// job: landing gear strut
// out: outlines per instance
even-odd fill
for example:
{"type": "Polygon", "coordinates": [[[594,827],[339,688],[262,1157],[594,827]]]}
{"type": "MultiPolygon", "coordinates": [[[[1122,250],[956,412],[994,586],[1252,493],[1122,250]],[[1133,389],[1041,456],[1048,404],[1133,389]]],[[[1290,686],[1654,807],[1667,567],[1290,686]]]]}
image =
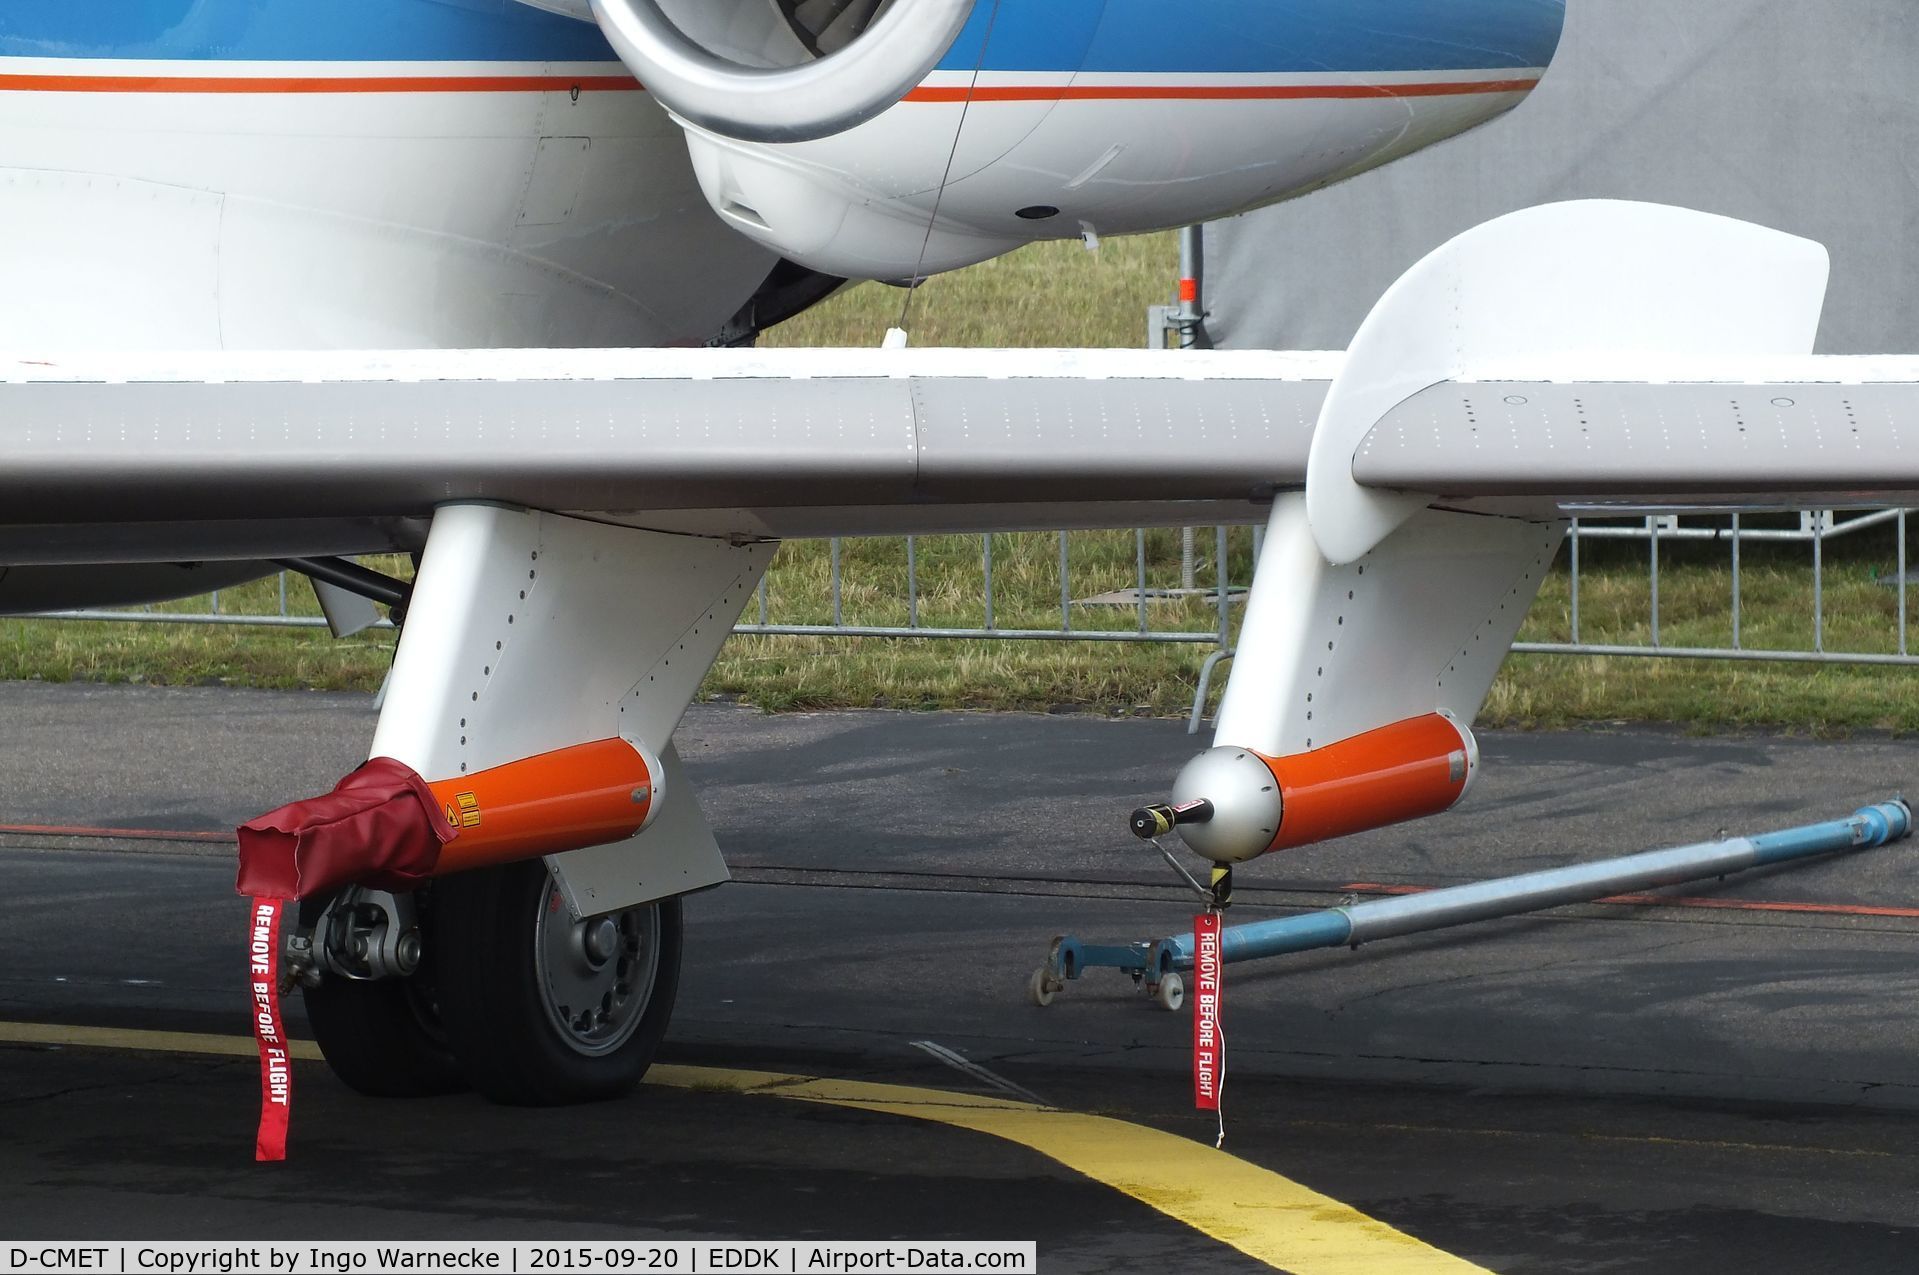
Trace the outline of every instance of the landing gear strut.
{"type": "MultiPolygon", "coordinates": [[[[488,503],[449,503],[435,512],[367,763],[330,792],[254,819],[242,839],[242,877],[251,895],[304,900],[353,882],[406,887],[418,910],[416,954],[404,923],[355,916],[337,962],[316,932],[305,959],[321,980],[313,1023],[323,1051],[358,1089],[418,1091],[421,1052],[437,1045],[473,1089],[498,1102],[545,1105],[618,1097],[636,1086],[656,1053],[673,1010],[681,959],[682,895],[727,880],[724,859],[672,752],[671,733],[773,554],[773,544],[668,534],[488,503]]],[[[289,942],[285,962],[298,966],[303,954],[289,942]]]]}

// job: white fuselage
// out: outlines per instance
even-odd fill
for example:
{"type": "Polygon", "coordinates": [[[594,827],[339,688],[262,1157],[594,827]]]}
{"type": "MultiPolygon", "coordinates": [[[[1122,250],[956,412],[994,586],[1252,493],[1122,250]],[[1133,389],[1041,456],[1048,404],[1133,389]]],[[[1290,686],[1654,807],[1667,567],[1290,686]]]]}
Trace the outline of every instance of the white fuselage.
{"type": "MultiPolygon", "coordinates": [[[[826,276],[901,280],[982,260],[1035,239],[1145,231],[1246,210],[1382,164],[1510,109],[1537,83],[1560,35],[1560,0],[1220,0],[1188,15],[1145,0],[1002,0],[977,5],[935,69],[864,123],[803,141],[767,142],[676,122],[673,78],[646,92],[595,24],[505,0],[284,0],[5,0],[0,51],[0,350],[650,346],[709,342],[785,258],[826,276]]],[[[688,0],[682,8],[744,91],[775,35],[807,57],[785,11],[762,0],[688,0]]],[[[858,64],[826,55],[818,79],[851,85],[858,64]]]]}
{"type": "Polygon", "coordinates": [[[683,134],[617,63],[272,63],[0,58],[0,346],[14,350],[634,346],[703,342],[742,304],[774,264],[774,254],[729,230],[709,209],[690,171],[683,134]]]}

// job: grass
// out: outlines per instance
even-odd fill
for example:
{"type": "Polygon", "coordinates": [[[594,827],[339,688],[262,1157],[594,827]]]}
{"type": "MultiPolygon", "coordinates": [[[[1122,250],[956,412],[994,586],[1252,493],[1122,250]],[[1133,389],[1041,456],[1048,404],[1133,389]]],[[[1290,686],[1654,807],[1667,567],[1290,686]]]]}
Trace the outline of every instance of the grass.
{"type": "MultiPolygon", "coordinates": [[[[741,636],[728,643],[706,683],[707,694],[737,696],[772,709],[875,705],[1047,709],[1067,706],[1173,714],[1190,702],[1194,672],[1209,647],[1058,641],[967,641],[741,636]]],[[[336,642],[323,631],[80,621],[0,620],[0,677],[369,690],[377,687],[391,659],[392,634],[379,631],[336,642]]],[[[980,538],[971,535],[915,538],[917,596],[909,603],[904,539],[845,540],[840,560],[842,614],[852,624],[907,625],[912,609],[923,627],[984,627],[985,571],[980,538]]],[[[993,536],[994,624],[1001,628],[1060,628],[1059,540],[1056,534],[993,536]]],[[[831,622],[831,548],[822,541],[784,544],[766,580],[768,619],[774,623],[821,624],[831,622]]],[[[1136,540],[1132,532],[1074,533],[1069,583],[1074,598],[1132,586],[1137,574],[1136,540]]],[[[1154,606],[1149,619],[1154,628],[1212,632],[1218,615],[1205,600],[1154,606]]],[[[222,591],[219,606],[229,614],[271,614],[280,606],[276,581],[266,580],[222,591]]],[[[1177,583],[1178,533],[1161,530],[1145,536],[1150,585],[1177,583]]],[[[1129,630],[1138,624],[1135,607],[1072,607],[1074,628],[1129,630]]],[[[1242,527],[1232,534],[1231,573],[1242,581],[1250,569],[1251,533],[1242,527]]],[[[312,617],[319,610],[306,584],[289,586],[288,612],[312,617]]],[[[166,604],[161,610],[206,611],[204,598],[166,604]]],[[[407,563],[397,556],[376,565],[402,575],[407,563]]],[[[760,618],[756,601],[742,619],[760,618]]]]}
{"type": "MultiPolygon", "coordinates": [[[[1831,734],[1860,729],[1919,730],[1919,676],[1905,667],[1516,654],[1509,658],[1489,698],[1485,719],[1512,726],[1545,726],[1594,721],[1664,721],[1705,729],[1759,727],[1831,734]]],[[[1745,545],[1742,550],[1740,646],[1754,650],[1811,651],[1817,639],[1827,652],[1894,654],[1899,650],[1899,590],[1886,584],[1898,564],[1895,532],[1889,526],[1826,543],[1817,633],[1809,544],[1745,545]]],[[[1725,546],[1661,544],[1659,642],[1672,647],[1726,647],[1733,644],[1729,555],[1725,546]]],[[[1579,637],[1592,644],[1646,644],[1652,640],[1652,610],[1645,543],[1582,547],[1579,637]]],[[[1563,550],[1561,566],[1547,580],[1520,634],[1522,640],[1565,642],[1571,637],[1571,597],[1563,550]]],[[[1908,607],[1919,608],[1919,596],[1908,595],[1908,607]]]]}
{"type": "MultiPolygon", "coordinates": [[[[913,292],[906,322],[913,344],[926,346],[1065,347],[1139,348],[1145,340],[1145,307],[1169,300],[1177,272],[1177,241],[1171,234],[1104,240],[1095,251],[1074,240],[1037,243],[1001,258],[927,280],[913,292]]],[[[899,325],[906,290],[867,282],[848,289],[762,336],[767,347],[878,346],[888,327],[899,325]]]]}
{"type": "MultiPolygon", "coordinates": [[[[1212,646],[1085,642],[904,640],[782,636],[734,638],[707,679],[705,694],[737,697],[773,710],[879,705],[1181,714],[1189,707],[1198,666],[1212,646]]],[[[1806,730],[1919,729],[1919,679],[1907,669],[1515,654],[1498,677],[1482,721],[1536,727],[1629,720],[1672,722],[1703,730],[1734,726],[1806,730]]],[[[1094,253],[1075,243],[1046,243],[926,283],[913,295],[908,324],[917,345],[1139,346],[1146,305],[1167,299],[1177,256],[1172,236],[1107,241],[1094,253]]],[[[322,630],[0,620],[0,677],[373,690],[392,659],[390,632],[334,641],[322,630]]],[[[1827,650],[1896,650],[1898,594],[1875,580],[1892,568],[1897,550],[1888,527],[1828,544],[1823,637],[1827,650]]],[[[1806,649],[1812,645],[1812,587],[1806,545],[1746,546],[1742,641],[1751,648],[1806,649]]],[[[1659,639],[1673,646],[1730,645],[1729,576],[1723,547],[1662,544],[1659,639]]],[[[1644,643],[1652,637],[1645,544],[1588,542],[1583,550],[1579,636],[1592,643],[1644,643]]],[[[993,536],[994,622],[999,628],[1059,627],[1058,538],[1049,534],[993,536]]],[[[924,626],[983,626],[984,573],[978,537],[918,537],[918,620],[924,626]]],[[[767,346],[874,345],[900,317],[902,290],[864,283],[767,334],[767,346]]],[[[850,623],[896,625],[908,620],[903,539],[843,542],[841,612],[850,623]]],[[[829,622],[831,554],[823,542],[795,542],[782,547],[767,580],[768,617],[776,623],[829,622]]],[[[1132,532],[1074,534],[1070,590],[1076,599],[1133,584],[1136,566],[1132,532]]],[[[1521,638],[1564,642],[1571,632],[1570,580],[1562,559],[1529,616],[1521,638]]],[[[1210,630],[1217,624],[1209,599],[1154,605],[1150,620],[1157,629],[1210,630]]],[[[1149,585],[1176,584],[1178,543],[1174,532],[1146,536],[1149,585]]],[[[221,608],[234,614],[277,610],[277,583],[266,581],[222,591],[221,608]]],[[[1132,628],[1132,608],[1073,607],[1075,628],[1132,628]]],[[[1241,583],[1250,576],[1251,532],[1232,533],[1228,575],[1241,583]]],[[[296,581],[289,590],[294,613],[318,614],[309,589],[296,581]]],[[[168,609],[206,610],[201,598],[168,609]]]]}
{"type": "MultiPolygon", "coordinates": [[[[724,652],[708,681],[709,689],[778,709],[858,704],[1049,709],[1084,706],[1107,711],[1173,713],[1190,703],[1195,669],[1212,646],[1064,641],[875,639],[779,636],[737,638],[724,652]]],[[[909,600],[906,541],[897,537],[844,541],[840,564],[842,613],[850,623],[905,626],[915,612],[922,627],[984,628],[986,573],[981,537],[935,536],[915,538],[917,593],[909,600]]],[[[1004,534],[992,536],[993,625],[1001,629],[1060,629],[1060,538],[1055,534],[1004,534]]],[[[767,580],[768,617],[773,623],[820,624],[832,620],[829,546],[815,542],[784,545],[767,580]]],[[[1132,587],[1137,579],[1137,541],[1131,532],[1091,532],[1071,535],[1068,592],[1075,600],[1132,587]]],[[[1157,631],[1215,632],[1218,617],[1209,600],[1192,599],[1153,605],[1148,622],[1157,631]]],[[[1178,583],[1178,532],[1158,530],[1145,535],[1149,587],[1178,583]]],[[[1137,609],[1131,606],[1070,606],[1073,628],[1111,631],[1137,629],[1137,609]]],[[[1228,569],[1242,581],[1250,568],[1251,532],[1234,531],[1228,569]]],[[[759,619],[754,605],[745,618],[759,619]]]]}
{"type": "MultiPolygon", "coordinates": [[[[1212,646],[1039,641],[742,636],[729,641],[704,691],[778,710],[863,706],[1059,710],[1178,715],[1188,708],[1199,663],[1212,646]]],[[[1500,674],[1482,722],[1532,728],[1621,721],[1669,721],[1700,730],[1743,727],[1838,733],[1857,729],[1919,730],[1919,679],[1908,669],[1559,655],[1514,655],[1500,674]]],[[[335,643],[324,631],[12,620],[0,623],[0,677],[372,690],[391,658],[391,634],[372,633],[335,643]]],[[[903,539],[845,541],[840,559],[842,615],[853,624],[904,625],[911,604],[927,627],[979,627],[985,622],[982,546],[978,537],[942,536],[916,539],[918,593],[909,605],[903,539]]],[[[1891,531],[1883,528],[1826,546],[1823,640],[1828,650],[1896,652],[1899,593],[1879,582],[1897,562],[1891,531]]],[[[1813,643],[1813,600],[1807,545],[1747,546],[1743,552],[1741,641],[1749,648],[1808,649],[1813,643]]],[[[1723,547],[1664,545],[1661,550],[1660,640],[1671,646],[1730,645],[1730,579],[1723,547]]],[[[1642,644],[1652,640],[1645,544],[1588,542],[1582,550],[1580,637],[1590,643],[1642,644]]],[[[1058,538],[1053,535],[993,536],[994,623],[1003,629],[1059,627],[1058,538]]],[[[773,623],[818,624],[831,621],[831,553],[824,542],[784,545],[767,580],[767,615],[773,623]]],[[[1076,599],[1132,585],[1137,567],[1132,532],[1073,534],[1069,590],[1076,599]]],[[[1571,581],[1563,553],[1520,633],[1524,640],[1565,641],[1571,637],[1571,581]]],[[[1209,631],[1217,624],[1212,598],[1153,604],[1149,620],[1158,629],[1209,631]]],[[[1179,569],[1176,533],[1161,530],[1145,536],[1149,585],[1173,585],[1179,569]]],[[[270,612],[278,606],[276,585],[267,581],[222,591],[221,606],[228,612],[270,612]]],[[[1137,622],[1133,607],[1072,607],[1076,628],[1129,629],[1137,622]]],[[[1251,534],[1242,527],[1230,534],[1229,578],[1244,581],[1250,570],[1251,534]]],[[[294,583],[289,610],[317,614],[310,591],[294,583]]],[[[1211,582],[1211,535],[1201,535],[1201,582],[1211,582]]],[[[203,599],[168,606],[205,610],[203,599]]],[[[741,618],[759,619],[757,602],[741,618]]]]}

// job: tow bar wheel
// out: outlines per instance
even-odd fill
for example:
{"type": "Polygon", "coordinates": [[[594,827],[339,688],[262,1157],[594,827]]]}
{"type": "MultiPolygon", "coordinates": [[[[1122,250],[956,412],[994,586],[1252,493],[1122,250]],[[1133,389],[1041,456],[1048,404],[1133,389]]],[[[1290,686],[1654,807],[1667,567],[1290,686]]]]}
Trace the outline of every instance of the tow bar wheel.
{"type": "Polygon", "coordinates": [[[1159,981],[1151,990],[1153,1001],[1161,1008],[1175,1013],[1185,1005],[1185,986],[1183,980],[1179,974],[1169,971],[1162,975],[1159,981]]]}
{"type": "Polygon", "coordinates": [[[437,975],[440,1018],[450,1048],[474,1089],[493,1101],[518,1105],[558,1105],[618,1097],[636,1087],[656,1053],[673,1010],[681,958],[682,908],[676,897],[597,917],[574,918],[542,861],[534,860],[449,876],[434,885],[432,947],[437,975]]]}

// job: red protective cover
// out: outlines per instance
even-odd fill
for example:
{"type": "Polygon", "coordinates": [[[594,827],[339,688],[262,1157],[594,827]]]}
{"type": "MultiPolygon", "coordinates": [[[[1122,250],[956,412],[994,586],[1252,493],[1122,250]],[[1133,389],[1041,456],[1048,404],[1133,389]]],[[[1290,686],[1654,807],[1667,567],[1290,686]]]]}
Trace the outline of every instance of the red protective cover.
{"type": "Polygon", "coordinates": [[[426,781],[416,771],[391,758],[375,756],[343,779],[330,794],[294,802],[256,818],[238,828],[239,860],[236,890],[245,896],[296,899],[323,896],[349,883],[384,889],[414,889],[431,876],[443,845],[456,837],[460,829],[447,819],[426,781]]]}

